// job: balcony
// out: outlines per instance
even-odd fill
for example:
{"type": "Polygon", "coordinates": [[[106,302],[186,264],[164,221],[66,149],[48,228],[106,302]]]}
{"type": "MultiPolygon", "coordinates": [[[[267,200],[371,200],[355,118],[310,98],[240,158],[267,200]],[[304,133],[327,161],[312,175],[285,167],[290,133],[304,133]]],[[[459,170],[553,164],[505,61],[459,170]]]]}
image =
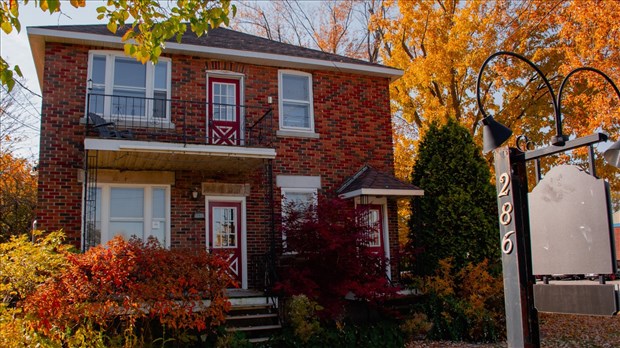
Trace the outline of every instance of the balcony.
{"type": "Polygon", "coordinates": [[[87,108],[85,149],[97,153],[96,164],[98,168],[129,170],[209,170],[221,173],[255,168],[262,160],[275,158],[275,150],[272,146],[275,135],[272,109],[268,108],[229,104],[219,104],[188,100],[153,98],[135,96],[88,93],[87,98],[87,108]]]}

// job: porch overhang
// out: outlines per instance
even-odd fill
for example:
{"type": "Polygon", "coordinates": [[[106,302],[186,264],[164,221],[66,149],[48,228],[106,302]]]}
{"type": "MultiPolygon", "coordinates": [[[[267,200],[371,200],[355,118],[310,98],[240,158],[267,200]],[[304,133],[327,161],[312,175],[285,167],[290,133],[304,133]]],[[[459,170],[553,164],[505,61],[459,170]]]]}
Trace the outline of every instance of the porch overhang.
{"type": "Polygon", "coordinates": [[[338,191],[339,197],[343,199],[347,199],[364,196],[393,197],[404,197],[423,196],[425,191],[413,185],[402,181],[388,173],[381,172],[368,165],[364,165],[356,174],[351,177],[342,185],[338,191]]]}
{"type": "Polygon", "coordinates": [[[188,144],[109,139],[103,139],[85,138],[84,147],[86,151],[96,151],[97,156],[93,160],[99,169],[167,171],[186,170],[194,170],[218,173],[238,173],[252,170],[262,164],[264,160],[276,158],[276,152],[274,148],[264,148],[229,146],[188,144]]]}

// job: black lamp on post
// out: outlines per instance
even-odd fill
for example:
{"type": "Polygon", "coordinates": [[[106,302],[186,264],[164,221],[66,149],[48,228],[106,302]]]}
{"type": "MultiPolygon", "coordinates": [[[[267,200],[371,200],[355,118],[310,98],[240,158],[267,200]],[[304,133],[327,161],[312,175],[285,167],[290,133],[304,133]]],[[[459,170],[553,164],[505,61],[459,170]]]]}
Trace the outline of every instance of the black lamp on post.
{"type": "Polygon", "coordinates": [[[484,62],[479,72],[477,80],[476,92],[478,108],[484,118],[479,122],[483,127],[483,153],[487,153],[499,147],[509,138],[512,133],[510,129],[504,126],[485,113],[482,103],[480,89],[482,77],[484,70],[490,61],[496,57],[502,55],[510,56],[518,59],[526,63],[536,71],[543,81],[552,98],[552,102],[555,118],[556,133],[552,138],[552,145],[559,146],[563,146],[568,138],[567,136],[563,135],[562,131],[561,110],[559,106],[560,102],[562,87],[557,101],[554,92],[549,81],[541,70],[532,62],[523,56],[512,52],[503,51],[499,51],[488,57],[484,62]]]}
{"type": "MultiPolygon", "coordinates": [[[[534,278],[532,271],[526,161],[584,146],[590,146],[590,158],[591,174],[594,175],[593,151],[592,145],[608,138],[603,134],[593,135],[569,141],[562,131],[561,100],[564,88],[569,78],[576,73],[582,71],[592,71],[604,77],[612,86],[620,99],[620,91],[609,77],[597,69],[584,67],[573,70],[562,81],[557,98],[548,80],[536,65],[521,55],[510,52],[500,51],[488,57],[481,67],[477,82],[477,103],[483,118],[479,123],[483,128],[483,150],[485,154],[497,149],[494,156],[498,197],[498,209],[501,213],[499,217],[506,310],[507,330],[507,339],[510,346],[538,347],[540,343],[537,312],[534,306],[533,291],[534,278]],[[550,147],[524,152],[531,149],[501,147],[512,134],[511,130],[498,122],[485,113],[480,94],[481,79],[485,68],[492,59],[501,55],[511,56],[526,63],[535,70],[542,79],[551,96],[555,119],[555,134],[552,138],[550,147]]],[[[620,167],[620,140],[603,153],[605,158],[613,166],[620,167]]]]}

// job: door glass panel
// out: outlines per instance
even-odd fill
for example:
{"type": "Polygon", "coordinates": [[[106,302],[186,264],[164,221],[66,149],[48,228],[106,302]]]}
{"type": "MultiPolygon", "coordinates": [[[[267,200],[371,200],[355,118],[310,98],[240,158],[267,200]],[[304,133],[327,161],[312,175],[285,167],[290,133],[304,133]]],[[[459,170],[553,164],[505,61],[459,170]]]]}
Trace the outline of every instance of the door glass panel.
{"type": "Polygon", "coordinates": [[[380,221],[380,215],[378,210],[373,209],[368,211],[368,217],[367,215],[370,236],[369,237],[369,242],[368,246],[377,247],[381,246],[381,238],[380,234],[381,230],[380,221]]]}
{"type": "Polygon", "coordinates": [[[236,84],[214,82],[212,85],[213,120],[222,121],[236,121],[236,109],[235,105],[236,99],[236,84]]]}
{"type": "Polygon", "coordinates": [[[110,211],[110,218],[144,218],[144,189],[140,188],[111,188],[110,211]]]}
{"type": "Polygon", "coordinates": [[[212,226],[214,241],[214,247],[237,247],[237,232],[236,221],[237,209],[233,207],[214,207],[212,210],[212,226]]]}

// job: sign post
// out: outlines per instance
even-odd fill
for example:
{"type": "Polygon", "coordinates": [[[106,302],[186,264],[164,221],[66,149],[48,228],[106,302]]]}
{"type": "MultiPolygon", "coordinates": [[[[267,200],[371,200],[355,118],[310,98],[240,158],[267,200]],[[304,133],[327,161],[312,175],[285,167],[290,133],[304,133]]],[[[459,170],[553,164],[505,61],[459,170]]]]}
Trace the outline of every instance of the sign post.
{"type": "Polygon", "coordinates": [[[526,167],[523,153],[517,149],[505,146],[494,151],[497,192],[503,274],[505,306],[507,329],[507,342],[509,347],[540,347],[540,341],[537,310],[534,308],[533,287],[535,280],[531,272],[532,268],[530,253],[530,233],[528,212],[526,167]]]}

